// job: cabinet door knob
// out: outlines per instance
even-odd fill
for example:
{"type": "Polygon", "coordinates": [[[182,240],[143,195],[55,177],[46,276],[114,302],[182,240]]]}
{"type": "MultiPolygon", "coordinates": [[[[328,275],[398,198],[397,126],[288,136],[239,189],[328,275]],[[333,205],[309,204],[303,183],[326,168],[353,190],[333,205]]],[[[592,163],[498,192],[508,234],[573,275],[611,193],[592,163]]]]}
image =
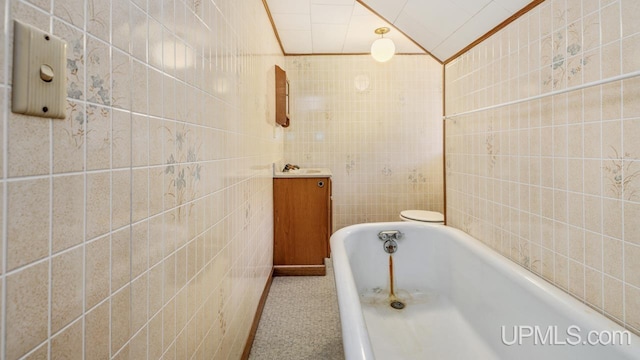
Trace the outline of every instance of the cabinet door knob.
{"type": "Polygon", "coordinates": [[[324,181],[318,181],[317,186],[321,188],[324,186],[324,181]]]}

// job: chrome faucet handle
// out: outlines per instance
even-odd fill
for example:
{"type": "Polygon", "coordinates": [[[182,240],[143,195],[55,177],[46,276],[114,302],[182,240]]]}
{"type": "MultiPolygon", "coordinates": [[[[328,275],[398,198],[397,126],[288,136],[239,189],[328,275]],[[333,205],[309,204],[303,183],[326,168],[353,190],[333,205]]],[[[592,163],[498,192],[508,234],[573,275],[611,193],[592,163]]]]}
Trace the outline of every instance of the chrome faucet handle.
{"type": "Polygon", "coordinates": [[[403,235],[400,231],[396,230],[388,230],[386,231],[380,231],[378,234],[378,238],[382,241],[393,240],[397,240],[402,239],[403,235]]]}

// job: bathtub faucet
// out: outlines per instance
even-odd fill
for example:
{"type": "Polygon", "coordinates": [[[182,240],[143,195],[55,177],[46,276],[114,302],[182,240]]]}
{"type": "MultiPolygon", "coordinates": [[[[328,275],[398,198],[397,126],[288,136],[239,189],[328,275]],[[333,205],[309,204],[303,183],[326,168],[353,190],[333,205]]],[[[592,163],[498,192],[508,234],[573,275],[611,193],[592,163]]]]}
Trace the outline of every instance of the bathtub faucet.
{"type": "Polygon", "coordinates": [[[403,236],[403,234],[398,230],[388,230],[386,231],[382,231],[378,233],[378,235],[379,239],[383,241],[392,240],[400,240],[403,236]]]}
{"type": "Polygon", "coordinates": [[[392,254],[396,252],[398,246],[396,240],[400,240],[403,236],[401,232],[397,230],[390,230],[386,231],[382,231],[377,234],[380,240],[384,241],[383,247],[386,253],[392,254]]]}

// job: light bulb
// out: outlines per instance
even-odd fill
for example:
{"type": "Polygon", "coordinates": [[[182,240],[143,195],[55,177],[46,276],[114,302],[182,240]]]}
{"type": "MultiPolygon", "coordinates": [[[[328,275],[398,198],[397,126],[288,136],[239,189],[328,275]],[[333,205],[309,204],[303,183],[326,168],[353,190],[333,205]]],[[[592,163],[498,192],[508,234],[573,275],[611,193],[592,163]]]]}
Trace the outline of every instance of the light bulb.
{"type": "Polygon", "coordinates": [[[391,39],[387,38],[381,38],[374,41],[371,46],[371,54],[374,59],[379,62],[385,62],[391,59],[395,52],[395,45],[391,39]]]}

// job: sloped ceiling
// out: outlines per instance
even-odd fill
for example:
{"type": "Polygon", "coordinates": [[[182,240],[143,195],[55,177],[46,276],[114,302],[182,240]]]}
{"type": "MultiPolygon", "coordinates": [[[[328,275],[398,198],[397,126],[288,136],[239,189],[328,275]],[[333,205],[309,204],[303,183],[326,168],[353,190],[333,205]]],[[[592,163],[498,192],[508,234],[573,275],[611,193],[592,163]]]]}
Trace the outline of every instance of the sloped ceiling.
{"type": "Polygon", "coordinates": [[[272,17],[275,29],[286,55],[303,54],[347,54],[368,53],[372,42],[380,36],[373,32],[378,27],[387,26],[393,30],[385,36],[395,41],[397,53],[429,53],[440,61],[445,61],[503,22],[529,5],[541,1],[521,0],[263,0],[272,17]]]}

